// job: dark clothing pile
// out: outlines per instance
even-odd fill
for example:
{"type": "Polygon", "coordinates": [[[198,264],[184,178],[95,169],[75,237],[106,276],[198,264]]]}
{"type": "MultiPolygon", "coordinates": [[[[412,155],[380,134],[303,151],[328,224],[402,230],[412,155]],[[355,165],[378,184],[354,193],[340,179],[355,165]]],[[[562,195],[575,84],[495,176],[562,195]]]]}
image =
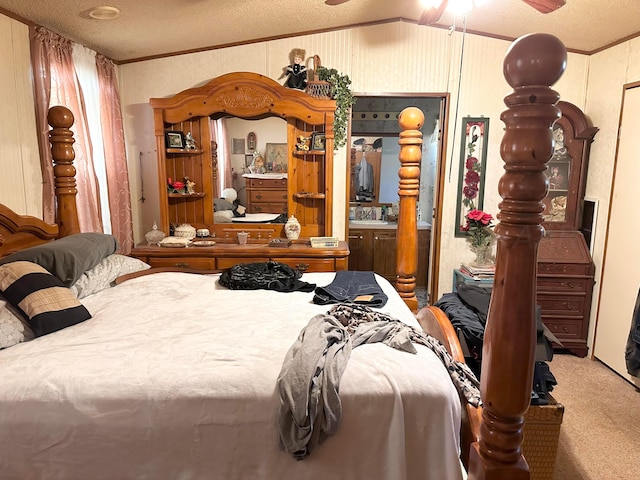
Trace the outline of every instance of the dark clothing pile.
{"type": "Polygon", "coordinates": [[[280,262],[271,261],[269,262],[262,262],[242,264],[237,264],[221,274],[219,281],[220,285],[230,289],[239,290],[250,290],[265,289],[283,292],[301,291],[306,292],[310,292],[314,290],[317,285],[306,282],[300,280],[302,274],[300,271],[280,262]]]}
{"type": "MultiPolygon", "coordinates": [[[[444,311],[458,334],[459,340],[465,356],[465,361],[479,378],[481,370],[483,341],[491,294],[490,290],[473,285],[462,284],[457,287],[457,292],[444,294],[434,305],[444,311]]],[[[561,343],[542,323],[540,306],[536,306],[537,340],[532,398],[532,404],[545,406],[548,402],[548,396],[556,382],[546,362],[552,360],[553,356],[552,342],[561,343]]]]}
{"type": "Polygon", "coordinates": [[[625,358],[627,371],[629,374],[640,378],[640,292],[639,290],[632,318],[632,323],[625,350],[625,358]]]}

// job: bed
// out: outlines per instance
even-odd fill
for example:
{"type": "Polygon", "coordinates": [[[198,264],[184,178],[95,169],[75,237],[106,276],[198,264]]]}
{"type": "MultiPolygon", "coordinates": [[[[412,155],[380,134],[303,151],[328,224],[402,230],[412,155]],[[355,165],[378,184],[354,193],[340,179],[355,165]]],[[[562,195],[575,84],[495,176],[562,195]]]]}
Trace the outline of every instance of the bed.
{"type": "MultiPolygon", "coordinates": [[[[539,34],[520,38],[506,54],[504,72],[514,91],[506,98],[505,133],[501,149],[506,171],[499,184],[501,197],[496,274],[484,343],[481,388],[483,408],[472,407],[452,382],[450,373],[432,350],[418,343],[413,354],[377,342],[353,348],[339,385],[341,411],[339,427],[301,459],[282,449],[280,379],[288,353],[312,318],[326,314],[328,306],[312,303],[313,291],[231,290],[220,286],[219,273],[194,274],[174,269],[151,269],[123,257],[114,262],[115,248],[99,238],[79,233],[76,210],[71,126],[74,118],[64,106],[49,110],[50,136],[56,176],[57,225],[49,225],[36,218],[19,215],[0,204],[0,257],[31,254],[34,248],[57,249],[58,263],[46,269],[31,261],[4,262],[2,309],[9,309],[14,284],[33,286],[28,274],[37,275],[51,291],[65,297],[63,322],[74,323],[48,333],[51,322],[46,306],[19,305],[42,335],[0,350],[0,471],[3,478],[270,479],[384,478],[393,479],[529,479],[528,467],[521,453],[523,424],[531,393],[535,342],[535,271],[537,245],[542,235],[541,201],[547,192],[543,170],[552,153],[552,124],[559,116],[557,94],[549,88],[563,74],[567,51],[555,37],[539,34]],[[79,250],[94,253],[92,261],[64,256],[78,235],[97,246],[79,250]],[[14,275],[6,286],[7,270],[14,275]]],[[[400,115],[400,205],[396,289],[381,277],[374,277],[388,299],[384,311],[420,333],[420,328],[442,341],[454,361],[463,361],[462,351],[446,315],[433,306],[416,312],[415,280],[417,257],[415,205],[418,195],[422,113],[410,107],[400,115]]],[[[333,282],[335,272],[304,274],[299,281],[322,287],[333,282]]]]}

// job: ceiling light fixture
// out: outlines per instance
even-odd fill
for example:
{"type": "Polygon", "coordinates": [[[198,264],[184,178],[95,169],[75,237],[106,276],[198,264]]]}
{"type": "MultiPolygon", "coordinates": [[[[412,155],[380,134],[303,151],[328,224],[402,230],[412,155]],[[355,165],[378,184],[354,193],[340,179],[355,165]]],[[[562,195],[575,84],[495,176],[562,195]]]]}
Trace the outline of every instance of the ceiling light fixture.
{"type": "Polygon", "coordinates": [[[100,6],[93,9],[88,13],[91,18],[99,20],[109,20],[117,18],[120,14],[120,10],[118,8],[110,6],[100,6]]]}

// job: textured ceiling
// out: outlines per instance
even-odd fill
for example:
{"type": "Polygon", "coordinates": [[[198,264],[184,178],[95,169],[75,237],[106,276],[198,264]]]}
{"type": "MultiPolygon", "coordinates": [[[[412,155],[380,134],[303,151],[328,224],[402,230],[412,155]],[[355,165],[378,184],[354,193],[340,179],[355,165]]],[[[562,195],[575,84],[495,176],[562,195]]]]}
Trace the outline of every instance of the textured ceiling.
{"type": "MultiPolygon", "coordinates": [[[[104,4],[118,7],[122,13],[117,19],[108,21],[90,19],[88,11],[99,4],[94,0],[0,0],[0,9],[13,17],[41,25],[95,50],[119,62],[237,43],[284,36],[394,19],[417,22],[422,11],[418,0],[351,0],[339,6],[326,6],[323,0],[106,0],[104,4]]],[[[570,50],[589,53],[640,33],[640,0],[568,0],[565,6],[549,14],[542,14],[518,0],[487,0],[486,4],[475,9],[468,17],[466,28],[472,32],[483,32],[503,38],[514,39],[524,34],[537,32],[553,34],[562,40],[570,50]]],[[[455,23],[459,27],[461,22],[446,14],[439,23],[446,27],[455,23]]]]}

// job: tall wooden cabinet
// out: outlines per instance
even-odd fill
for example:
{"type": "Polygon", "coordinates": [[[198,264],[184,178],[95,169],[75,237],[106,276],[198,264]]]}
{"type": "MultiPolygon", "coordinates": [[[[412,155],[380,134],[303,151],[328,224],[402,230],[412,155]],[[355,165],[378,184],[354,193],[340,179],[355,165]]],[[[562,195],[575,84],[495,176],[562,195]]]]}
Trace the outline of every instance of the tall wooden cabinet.
{"type": "Polygon", "coordinates": [[[544,222],[545,234],[540,243],[538,251],[537,286],[537,303],[541,306],[543,323],[563,342],[561,346],[580,356],[587,355],[587,340],[593,288],[595,267],[584,237],[580,230],[590,146],[598,129],[590,125],[583,112],[574,105],[562,101],[558,103],[562,116],[553,127],[555,143],[554,152],[546,171],[549,187],[548,194],[544,201],[544,222]]]}
{"type": "MultiPolygon", "coordinates": [[[[333,133],[335,106],[334,100],[315,98],[301,91],[287,88],[267,77],[253,73],[242,72],[227,74],[212,80],[203,86],[186,90],[168,98],[153,98],[149,100],[153,109],[158,162],[160,214],[160,229],[169,233],[170,224],[188,223],[197,228],[207,228],[220,237],[231,230],[247,228],[246,224],[215,224],[213,211],[214,199],[221,194],[217,189],[218,162],[215,145],[212,139],[212,119],[232,116],[247,119],[257,119],[275,115],[287,121],[288,167],[288,180],[285,200],[288,214],[295,215],[301,225],[301,237],[332,235],[333,133]],[[167,132],[191,133],[196,145],[195,149],[168,148],[166,140],[167,132]],[[296,151],[299,136],[311,137],[314,133],[323,133],[325,138],[325,150],[296,151]],[[168,187],[168,181],[183,181],[185,177],[196,184],[193,194],[172,193],[168,187]]],[[[252,224],[252,228],[276,230],[276,236],[284,236],[283,225],[252,224]]]]}

